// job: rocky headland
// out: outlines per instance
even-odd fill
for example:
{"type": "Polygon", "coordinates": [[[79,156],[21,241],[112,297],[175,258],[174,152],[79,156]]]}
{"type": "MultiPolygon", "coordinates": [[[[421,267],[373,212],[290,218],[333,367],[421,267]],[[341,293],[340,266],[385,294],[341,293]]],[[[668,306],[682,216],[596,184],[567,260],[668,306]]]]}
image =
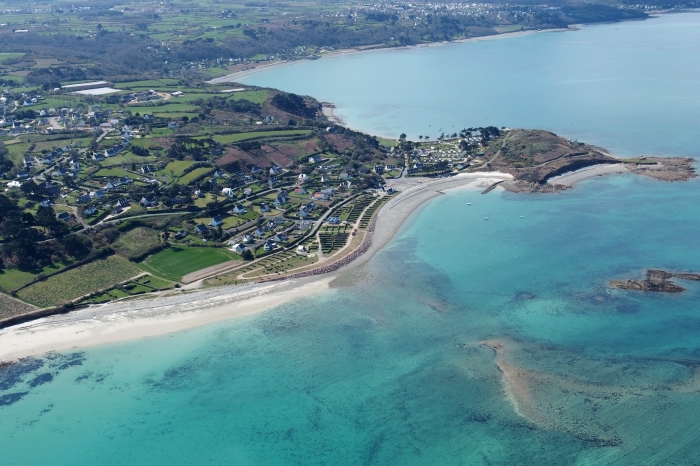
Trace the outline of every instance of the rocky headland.
{"type": "Polygon", "coordinates": [[[485,165],[477,167],[512,174],[514,179],[501,184],[505,189],[514,192],[547,193],[558,192],[571,188],[570,184],[555,177],[591,167],[608,167],[601,173],[629,172],[665,181],[684,181],[696,177],[694,164],[696,159],[675,157],[642,157],[623,159],[611,155],[604,150],[594,146],[566,139],[548,131],[536,130],[513,129],[502,133],[500,137],[489,143],[484,155],[485,165]]]}

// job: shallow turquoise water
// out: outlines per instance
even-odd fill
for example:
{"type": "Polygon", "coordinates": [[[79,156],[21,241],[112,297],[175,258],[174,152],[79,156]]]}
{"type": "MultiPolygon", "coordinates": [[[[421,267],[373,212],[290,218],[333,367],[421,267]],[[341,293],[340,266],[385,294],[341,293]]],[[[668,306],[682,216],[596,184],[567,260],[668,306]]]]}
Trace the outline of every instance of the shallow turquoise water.
{"type": "Polygon", "coordinates": [[[692,122],[700,120],[700,20],[700,13],[666,15],[646,21],[587,26],[578,31],[549,32],[492,40],[396,50],[385,50],[313,61],[304,61],[241,78],[242,83],[273,87],[311,96],[337,105],[336,114],[352,127],[375,134],[396,138],[403,132],[416,141],[420,134],[435,139],[444,131],[448,135],[465,127],[488,125],[543,129],[605,147],[622,154],[697,155],[697,131],[692,130],[692,122]]]}
{"type": "MultiPolygon", "coordinates": [[[[700,361],[700,285],[680,281],[689,290],[673,296],[616,291],[605,286],[610,278],[638,277],[649,267],[700,272],[700,181],[665,183],[630,175],[591,179],[564,193],[553,195],[519,195],[495,191],[484,196],[473,190],[451,191],[427,204],[389,245],[368,263],[364,279],[256,316],[229,321],[158,338],[104,346],[32,360],[0,373],[0,447],[3,465],[79,464],[304,464],[446,464],[691,464],[700,462],[700,394],[693,378],[700,361]],[[497,340],[505,349],[498,358],[481,340],[497,340]]],[[[669,136],[663,140],[683,153],[691,154],[695,144],[669,136]]],[[[602,26],[600,30],[631,27],[646,28],[651,22],[602,26]]],[[[578,33],[528,36],[538,39],[572,37],[578,33]]],[[[670,122],[661,133],[676,135],[670,122]]],[[[684,131],[693,132],[695,122],[685,122],[684,131]]],[[[489,47],[503,40],[477,44],[489,47]]],[[[643,134],[658,129],[645,125],[643,134]]]]}

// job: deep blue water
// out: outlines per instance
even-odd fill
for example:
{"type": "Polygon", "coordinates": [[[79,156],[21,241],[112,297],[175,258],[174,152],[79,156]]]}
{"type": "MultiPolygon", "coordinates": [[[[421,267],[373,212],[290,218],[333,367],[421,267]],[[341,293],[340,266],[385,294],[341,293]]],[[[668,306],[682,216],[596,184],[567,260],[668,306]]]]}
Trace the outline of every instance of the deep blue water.
{"type": "MultiPolygon", "coordinates": [[[[257,465],[458,464],[691,464],[700,462],[700,384],[694,381],[700,359],[700,285],[679,281],[688,291],[675,295],[646,294],[609,289],[606,282],[613,278],[640,276],[649,267],[700,272],[700,181],[666,183],[632,175],[590,179],[557,195],[519,195],[495,190],[485,196],[474,190],[453,190],[424,206],[385,249],[366,265],[364,278],[259,315],[223,322],[162,337],[110,345],[26,361],[0,373],[0,448],[3,465],[64,464],[253,464],[257,465]],[[482,340],[498,341],[504,348],[499,358],[482,340]]],[[[685,24],[698,16],[675,15],[650,22],[599,26],[565,34],[546,34],[429,49],[440,67],[441,51],[453,47],[485,47],[531,40],[548,50],[564,38],[598,31],[601,37],[672,20],[685,24]]],[[[671,152],[693,154],[694,144],[671,136],[680,133],[674,120],[639,131],[663,133],[671,152]]],[[[535,110],[531,126],[549,128],[535,110]]],[[[697,121],[682,123],[685,133],[697,132],[697,121]]],[[[678,34],[695,34],[698,27],[679,28],[678,34]]],[[[333,68],[335,59],[312,63],[333,68]]],[[[624,116],[618,116],[619,128],[629,128],[624,116]]],[[[359,102],[352,112],[370,111],[359,102]]]]}

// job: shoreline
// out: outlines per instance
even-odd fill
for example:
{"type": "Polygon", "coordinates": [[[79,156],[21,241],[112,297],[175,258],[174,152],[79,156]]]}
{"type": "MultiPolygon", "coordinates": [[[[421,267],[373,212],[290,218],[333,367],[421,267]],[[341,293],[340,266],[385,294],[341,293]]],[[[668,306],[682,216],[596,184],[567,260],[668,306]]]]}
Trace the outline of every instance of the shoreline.
{"type": "Polygon", "coordinates": [[[277,62],[262,65],[246,70],[244,70],[213,78],[205,83],[209,85],[227,83],[237,83],[236,79],[245,77],[272,69],[284,66],[289,66],[298,63],[304,63],[308,61],[314,61],[339,57],[350,55],[393,50],[409,50],[413,48],[419,48],[443,46],[454,44],[509,38],[539,33],[575,31],[580,29],[583,25],[572,25],[567,28],[558,28],[518,31],[499,33],[490,35],[459,39],[451,41],[442,41],[411,45],[394,47],[386,46],[380,46],[363,49],[356,48],[339,50],[321,55],[316,60],[310,60],[305,58],[297,60],[284,60],[277,62]]]}
{"type": "Polygon", "coordinates": [[[404,185],[404,189],[377,212],[374,231],[365,250],[357,257],[333,271],[299,278],[239,286],[228,286],[192,291],[168,291],[156,296],[92,306],[87,308],[37,319],[0,330],[0,363],[28,357],[34,357],[55,351],[64,351],[168,334],[230,319],[254,315],[282,305],[291,301],[331,289],[331,282],[363,265],[392,240],[408,221],[433,198],[453,189],[478,189],[492,184],[495,180],[510,179],[511,175],[493,172],[465,174],[443,179],[412,179],[404,185]]]}
{"type": "MultiPolygon", "coordinates": [[[[247,285],[234,285],[193,290],[168,291],[152,296],[92,306],[64,314],[58,314],[0,329],[0,363],[28,357],[34,357],[56,351],[65,351],[131,340],[160,336],[226,320],[255,315],[295,300],[335,288],[332,283],[356,272],[392,241],[431,200],[450,191],[465,189],[484,189],[499,181],[514,179],[511,174],[496,172],[473,172],[440,179],[422,178],[403,178],[394,180],[393,186],[401,188],[400,193],[379,209],[374,220],[374,230],[368,232],[368,244],[361,243],[351,259],[340,258],[341,264],[329,271],[313,273],[313,269],[304,276],[247,285]]],[[[594,166],[559,177],[572,176],[571,184],[600,175],[594,166]]]]}

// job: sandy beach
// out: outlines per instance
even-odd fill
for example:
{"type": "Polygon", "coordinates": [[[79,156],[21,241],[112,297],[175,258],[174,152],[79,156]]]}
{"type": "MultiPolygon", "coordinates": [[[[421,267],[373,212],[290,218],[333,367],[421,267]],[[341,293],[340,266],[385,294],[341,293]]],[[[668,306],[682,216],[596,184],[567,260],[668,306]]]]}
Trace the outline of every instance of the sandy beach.
{"type": "Polygon", "coordinates": [[[620,163],[621,164],[601,164],[588,167],[561,175],[559,176],[550,178],[547,182],[551,184],[559,184],[572,185],[585,179],[597,176],[601,176],[609,174],[618,174],[630,172],[625,165],[620,163]]]}

